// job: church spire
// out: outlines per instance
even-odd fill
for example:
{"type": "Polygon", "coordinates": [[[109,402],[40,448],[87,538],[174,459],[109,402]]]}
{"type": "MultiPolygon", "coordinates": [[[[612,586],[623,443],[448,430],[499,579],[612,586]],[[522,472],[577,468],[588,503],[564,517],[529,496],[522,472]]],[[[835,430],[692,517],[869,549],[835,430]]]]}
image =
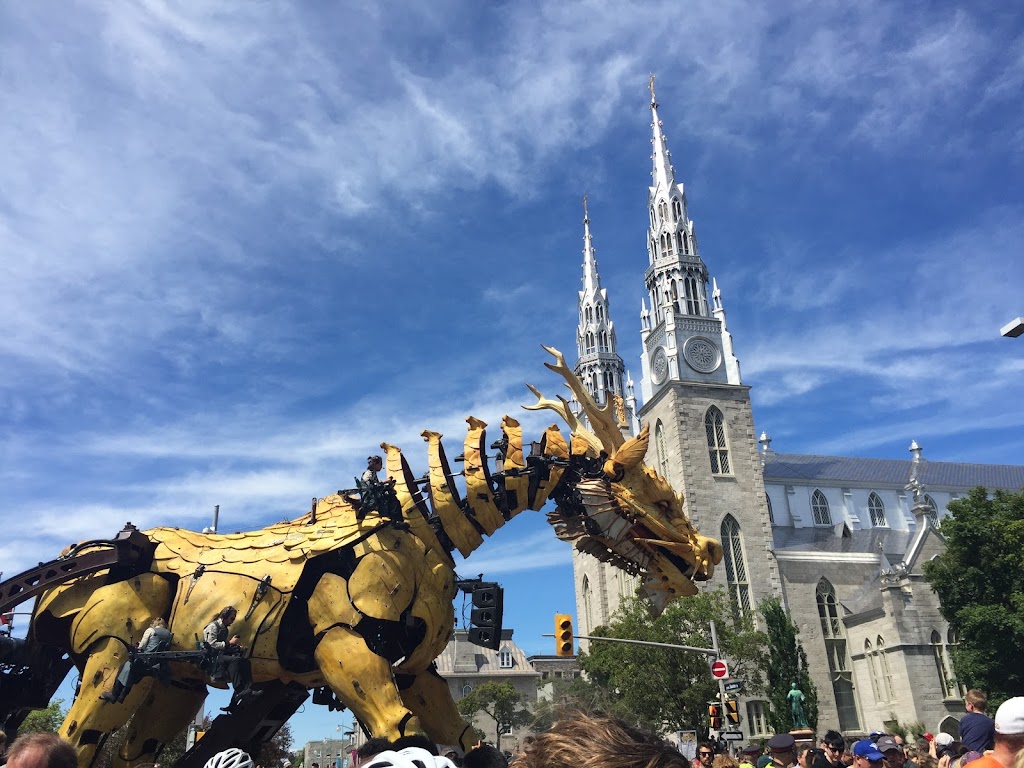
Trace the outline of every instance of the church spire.
{"type": "Polygon", "coordinates": [[[610,315],[610,307],[606,290],[601,285],[589,219],[588,198],[584,195],[583,202],[584,215],[583,219],[584,233],[582,290],[578,293],[578,317],[577,346],[578,356],[575,371],[590,393],[599,404],[607,403],[613,394],[622,398],[625,404],[625,423],[632,432],[634,425],[635,398],[625,392],[626,382],[624,363],[618,353],[615,327],[610,315]]]}
{"type": "Polygon", "coordinates": [[[740,384],[739,364],[732,351],[732,340],[725,326],[725,315],[720,296],[712,295],[708,270],[700,254],[694,223],[689,217],[684,185],[676,178],[658,110],[653,74],[650,80],[653,155],[652,182],[648,190],[649,229],[648,238],[649,267],[644,275],[650,309],[642,308],[641,330],[643,373],[641,380],[642,399],[646,404],[664,386],[677,382],[740,384]]]}
{"type": "Polygon", "coordinates": [[[584,246],[583,283],[585,292],[592,292],[600,290],[600,279],[595,258],[588,211],[588,199],[586,193],[583,198],[584,220],[584,246]]]}
{"type": "Polygon", "coordinates": [[[663,126],[658,114],[659,105],[656,99],[654,86],[655,76],[651,73],[649,84],[651,99],[650,106],[652,114],[652,125],[653,135],[652,139],[653,151],[652,156],[653,164],[652,175],[653,187],[668,191],[675,183],[674,170],[671,164],[671,155],[667,148],[666,138],[662,130],[663,126]]]}

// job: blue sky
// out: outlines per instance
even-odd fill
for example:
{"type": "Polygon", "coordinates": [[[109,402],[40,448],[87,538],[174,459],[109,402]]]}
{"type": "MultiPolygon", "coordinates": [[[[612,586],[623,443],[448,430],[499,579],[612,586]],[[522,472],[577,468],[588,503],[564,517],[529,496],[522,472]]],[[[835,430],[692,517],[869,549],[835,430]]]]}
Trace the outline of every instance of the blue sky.
{"type": "MultiPolygon", "coordinates": [[[[553,344],[574,360],[575,303],[581,275],[582,195],[588,193],[594,241],[626,365],[639,380],[639,313],[646,259],[646,192],[651,164],[647,74],[655,71],[662,120],[709,269],[718,279],[757,423],[778,451],[905,458],[912,437],[930,459],[1020,464],[1024,445],[1024,341],[999,338],[999,326],[1024,312],[1024,93],[1024,18],[1007,3],[733,1],[407,3],[139,2],[7,2],[0,11],[0,494],[0,568],[9,575],[56,554],[68,541],[112,535],[125,523],[202,528],[219,503],[223,530],[251,528],[306,511],[310,499],[349,484],[382,439],[402,446],[417,473],[427,466],[420,430],[442,430],[456,454],[469,413],[495,424],[530,399],[524,381],[557,393],[539,344],[553,344]]],[[[506,585],[506,622],[527,652],[549,653],[551,614],[572,607],[570,552],[536,515],[517,519],[462,569],[495,577],[506,585]]],[[[299,741],[333,735],[338,718],[309,705],[293,724],[299,741]]],[[[551,419],[525,416],[529,435],[551,419]]]]}

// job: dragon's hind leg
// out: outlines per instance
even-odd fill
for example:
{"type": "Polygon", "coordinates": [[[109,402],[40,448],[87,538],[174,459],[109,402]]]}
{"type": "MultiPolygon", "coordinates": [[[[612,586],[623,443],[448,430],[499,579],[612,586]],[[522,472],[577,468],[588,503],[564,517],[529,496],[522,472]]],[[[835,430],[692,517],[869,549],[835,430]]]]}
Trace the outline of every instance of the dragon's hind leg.
{"type": "Polygon", "coordinates": [[[126,738],[113,762],[114,768],[125,768],[145,763],[153,763],[164,746],[185,730],[199,709],[207,694],[206,686],[195,680],[192,685],[177,683],[168,686],[155,682],[130,721],[126,738]]]}
{"type": "Polygon", "coordinates": [[[121,663],[127,656],[124,643],[115,638],[105,637],[92,646],[81,675],[81,688],[59,731],[59,735],[77,749],[80,768],[88,768],[95,760],[98,752],[110,733],[124,725],[148,688],[148,681],[142,681],[133,688],[123,703],[107,703],[100,700],[100,694],[110,689],[121,663]]]}
{"type": "Polygon", "coordinates": [[[468,751],[478,740],[473,727],[462,718],[453,700],[447,681],[438,674],[435,666],[431,665],[429,669],[418,674],[398,675],[398,683],[402,698],[408,707],[418,718],[431,738],[437,742],[443,744],[460,746],[464,751],[468,751]]]}

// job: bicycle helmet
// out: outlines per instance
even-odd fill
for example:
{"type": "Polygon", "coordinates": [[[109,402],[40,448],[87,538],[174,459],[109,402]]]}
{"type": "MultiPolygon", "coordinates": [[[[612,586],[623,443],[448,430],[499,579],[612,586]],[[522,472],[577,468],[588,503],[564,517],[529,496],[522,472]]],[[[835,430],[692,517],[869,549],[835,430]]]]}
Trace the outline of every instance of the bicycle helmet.
{"type": "Polygon", "coordinates": [[[423,748],[415,747],[407,747],[397,752],[390,750],[376,754],[362,768],[455,768],[454,764],[446,758],[433,755],[423,748]]]}
{"type": "Polygon", "coordinates": [[[250,756],[245,752],[238,748],[230,748],[215,755],[206,762],[204,768],[254,768],[254,763],[250,756]]]}

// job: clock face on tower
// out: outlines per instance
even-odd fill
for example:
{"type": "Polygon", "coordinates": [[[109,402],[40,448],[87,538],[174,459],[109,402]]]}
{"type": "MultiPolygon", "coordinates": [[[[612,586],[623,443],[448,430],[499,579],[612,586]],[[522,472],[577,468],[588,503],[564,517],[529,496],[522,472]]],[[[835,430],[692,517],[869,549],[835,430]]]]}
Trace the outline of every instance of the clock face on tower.
{"type": "Polygon", "coordinates": [[[700,337],[693,337],[684,345],[684,358],[691,368],[700,373],[711,373],[719,367],[721,360],[719,352],[715,344],[706,338],[700,337]]]}
{"type": "Polygon", "coordinates": [[[666,380],[668,371],[668,361],[663,347],[658,347],[653,355],[651,363],[652,377],[655,384],[661,384],[666,380]]]}

